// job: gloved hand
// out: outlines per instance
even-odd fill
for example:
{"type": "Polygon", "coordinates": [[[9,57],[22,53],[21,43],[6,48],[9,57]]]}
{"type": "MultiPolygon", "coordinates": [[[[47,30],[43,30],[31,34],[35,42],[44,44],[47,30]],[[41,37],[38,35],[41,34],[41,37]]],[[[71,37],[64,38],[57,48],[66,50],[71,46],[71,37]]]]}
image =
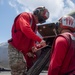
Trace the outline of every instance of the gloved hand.
{"type": "Polygon", "coordinates": [[[43,39],[40,43],[40,44],[42,47],[46,46],[46,43],[43,39]]]}
{"type": "Polygon", "coordinates": [[[33,58],[37,56],[33,53],[31,52],[28,52],[27,55],[28,56],[33,58]]]}
{"type": "Polygon", "coordinates": [[[36,53],[38,49],[34,46],[33,45],[32,50],[33,54],[35,51],[36,53]]]}

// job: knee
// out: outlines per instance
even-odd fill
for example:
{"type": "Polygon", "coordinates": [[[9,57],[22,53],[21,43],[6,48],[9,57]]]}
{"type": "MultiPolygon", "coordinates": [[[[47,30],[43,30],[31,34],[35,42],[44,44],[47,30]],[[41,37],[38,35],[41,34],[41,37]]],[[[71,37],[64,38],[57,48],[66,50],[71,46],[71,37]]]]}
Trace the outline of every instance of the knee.
{"type": "Polygon", "coordinates": [[[10,66],[12,70],[17,70],[26,69],[27,67],[26,62],[21,61],[17,61],[19,62],[14,63],[10,66]]]}

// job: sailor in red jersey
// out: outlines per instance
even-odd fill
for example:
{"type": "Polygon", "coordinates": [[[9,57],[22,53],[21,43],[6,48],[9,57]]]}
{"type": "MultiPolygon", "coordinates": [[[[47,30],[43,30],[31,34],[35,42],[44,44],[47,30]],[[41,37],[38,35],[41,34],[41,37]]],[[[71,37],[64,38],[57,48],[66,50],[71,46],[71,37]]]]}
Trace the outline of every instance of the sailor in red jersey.
{"type": "Polygon", "coordinates": [[[11,30],[12,36],[12,38],[8,41],[9,45],[8,47],[9,51],[8,49],[9,58],[9,62],[11,70],[11,74],[14,75],[24,75],[24,74],[26,71],[26,61],[27,63],[27,66],[31,67],[31,64],[32,66],[32,61],[28,61],[32,59],[28,59],[27,55],[26,57],[27,53],[32,52],[32,48],[35,44],[36,41],[40,43],[39,44],[42,46],[45,46],[46,44],[46,43],[43,39],[36,35],[36,32],[37,28],[36,24],[40,23],[44,23],[49,17],[49,13],[47,9],[44,7],[40,7],[36,8],[33,12],[33,13],[24,12],[20,14],[15,18],[14,23],[12,27],[12,32],[11,30]],[[24,58],[25,56],[26,60],[25,62],[24,58]],[[31,62],[31,63],[29,63],[27,62],[31,62]]]}
{"type": "Polygon", "coordinates": [[[52,50],[52,54],[49,66],[48,71],[48,75],[75,75],[75,33],[74,35],[75,29],[75,19],[73,17],[69,16],[63,16],[63,17],[59,19],[59,23],[58,30],[59,34],[54,40],[53,44],[52,48],[53,46],[52,50]]]}

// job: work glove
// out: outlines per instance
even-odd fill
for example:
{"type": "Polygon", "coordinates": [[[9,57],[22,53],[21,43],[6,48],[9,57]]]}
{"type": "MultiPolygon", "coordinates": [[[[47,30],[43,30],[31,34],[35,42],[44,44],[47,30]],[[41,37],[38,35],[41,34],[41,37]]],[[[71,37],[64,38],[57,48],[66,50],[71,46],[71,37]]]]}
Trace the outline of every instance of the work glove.
{"type": "Polygon", "coordinates": [[[28,52],[27,55],[29,57],[35,58],[36,56],[34,53],[30,52],[28,52]]]}
{"type": "Polygon", "coordinates": [[[38,51],[37,47],[33,46],[32,49],[33,54],[34,53],[38,51]]]}
{"type": "Polygon", "coordinates": [[[42,48],[46,46],[46,43],[43,39],[40,43],[35,46],[32,47],[32,51],[33,53],[36,52],[42,48]]]}
{"type": "Polygon", "coordinates": [[[46,46],[46,43],[43,39],[40,43],[41,46],[44,47],[46,46]]]}

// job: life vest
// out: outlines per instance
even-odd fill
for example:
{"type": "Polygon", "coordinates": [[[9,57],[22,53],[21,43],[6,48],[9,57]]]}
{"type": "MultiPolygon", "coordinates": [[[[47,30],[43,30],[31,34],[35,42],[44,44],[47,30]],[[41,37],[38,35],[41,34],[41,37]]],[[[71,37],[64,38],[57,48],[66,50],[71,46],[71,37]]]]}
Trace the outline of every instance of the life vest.
{"type": "MultiPolygon", "coordinates": [[[[68,44],[68,48],[64,59],[62,63],[59,75],[68,75],[72,73],[73,73],[73,70],[75,72],[75,35],[74,35],[70,33],[66,32],[67,33],[59,34],[55,39],[55,41],[57,37],[61,36],[65,38],[67,40],[68,44]]],[[[55,43],[54,41],[53,45],[54,47],[54,43],[55,43]]],[[[74,73],[74,74],[75,74],[75,73],[74,73]]]]}

